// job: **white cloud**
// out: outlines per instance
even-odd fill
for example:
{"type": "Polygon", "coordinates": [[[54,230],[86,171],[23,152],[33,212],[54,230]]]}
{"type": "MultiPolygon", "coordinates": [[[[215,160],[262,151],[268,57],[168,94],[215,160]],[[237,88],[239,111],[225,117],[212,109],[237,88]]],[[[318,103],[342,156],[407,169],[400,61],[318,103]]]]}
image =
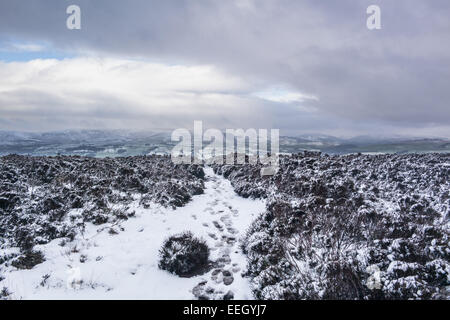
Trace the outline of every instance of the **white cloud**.
{"type": "Polygon", "coordinates": [[[301,103],[307,100],[311,100],[318,101],[319,99],[318,97],[310,94],[306,94],[290,90],[280,87],[273,87],[266,90],[254,93],[255,96],[266,100],[281,103],[293,103],[297,102],[301,103]]]}
{"type": "MultiPolygon", "coordinates": [[[[361,123],[322,112],[316,106],[320,97],[294,90],[286,86],[274,86],[260,79],[246,78],[227,73],[211,65],[170,65],[154,62],[107,58],[73,58],[64,60],[44,59],[21,62],[0,62],[0,130],[32,130],[47,131],[67,129],[172,129],[192,126],[194,120],[203,120],[205,127],[223,128],[275,128],[306,132],[321,132],[326,133],[379,131],[381,124],[371,125],[367,122],[361,123]]],[[[396,127],[389,127],[390,132],[396,131],[396,127]]],[[[439,133],[449,128],[444,126],[439,133]]]]}
{"type": "MultiPolygon", "coordinates": [[[[73,117],[77,108],[87,116],[79,121],[91,122],[108,109],[111,124],[113,117],[123,124],[125,116],[142,117],[147,113],[163,124],[163,117],[171,112],[186,121],[191,120],[187,110],[200,110],[198,117],[214,113],[219,124],[231,119],[246,120],[260,117],[277,119],[277,127],[288,126],[294,129],[312,126],[316,131],[332,129],[346,131],[354,128],[362,135],[369,127],[374,135],[386,129],[404,131],[422,128],[433,130],[438,126],[449,129],[450,91],[447,86],[450,73],[448,56],[450,20],[446,14],[450,8],[448,0],[423,1],[417,0],[383,1],[383,29],[373,33],[366,28],[366,10],[372,0],[331,2],[290,0],[280,1],[235,0],[229,1],[156,1],[136,0],[131,7],[127,1],[76,1],[90,13],[83,16],[83,28],[77,32],[69,32],[64,26],[66,4],[62,1],[36,0],[31,6],[28,1],[0,1],[0,39],[12,39],[16,42],[46,45],[41,57],[68,55],[75,56],[90,54],[111,57],[137,58],[197,65],[212,65],[228,72],[224,73],[214,68],[214,77],[196,76],[204,80],[192,91],[185,88],[192,85],[181,76],[179,80],[166,72],[157,77],[141,72],[116,72],[130,81],[117,80],[109,73],[105,74],[110,87],[97,84],[100,75],[90,74],[83,87],[77,79],[65,79],[65,68],[59,67],[61,81],[71,81],[74,89],[56,82],[54,91],[35,88],[42,74],[28,85],[20,84],[20,90],[0,97],[2,109],[16,104],[15,114],[0,109],[0,128],[23,127],[32,114],[27,112],[20,119],[19,107],[37,110],[42,114],[62,115],[64,110],[73,117]],[[287,93],[270,93],[273,84],[284,84],[289,88],[287,93]],[[209,82],[218,75],[225,86],[211,88],[209,82]],[[239,85],[230,85],[229,75],[238,75],[239,85]],[[227,114],[222,111],[231,105],[240,112],[227,114]],[[148,77],[152,90],[143,90],[148,77]],[[308,99],[310,94],[316,95],[320,100],[308,99]],[[250,93],[266,91],[258,96],[250,93]],[[81,105],[84,99],[89,105],[81,105]]],[[[8,52],[3,55],[7,61],[15,60],[15,54],[8,52]]],[[[21,77],[34,71],[22,71],[16,77],[21,77]]],[[[17,54],[18,61],[31,56],[17,54]]],[[[21,50],[36,50],[40,48],[22,47],[21,50]]],[[[194,69],[180,67],[189,74],[194,69]]],[[[144,67],[150,74],[154,71],[144,67]]],[[[89,71],[79,67],[80,72],[89,71]]]]}
{"type": "Polygon", "coordinates": [[[83,126],[122,127],[130,127],[129,120],[143,128],[155,127],[174,126],[187,123],[194,119],[213,120],[215,126],[224,125],[233,118],[248,118],[254,114],[258,104],[258,99],[251,97],[250,92],[254,91],[254,85],[238,77],[227,74],[211,66],[193,66],[171,65],[130,60],[85,58],[76,58],[61,60],[46,59],[23,62],[0,62],[0,116],[4,122],[9,119],[12,124],[15,118],[33,128],[56,129],[65,122],[64,126],[75,127],[83,126]]]}

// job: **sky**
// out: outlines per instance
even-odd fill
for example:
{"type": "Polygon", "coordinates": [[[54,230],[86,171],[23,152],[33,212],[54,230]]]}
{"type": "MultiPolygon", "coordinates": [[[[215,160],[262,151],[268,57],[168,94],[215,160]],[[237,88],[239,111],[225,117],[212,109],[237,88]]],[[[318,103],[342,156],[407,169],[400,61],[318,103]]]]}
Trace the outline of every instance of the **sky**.
{"type": "Polygon", "coordinates": [[[450,137],[450,2],[446,0],[358,0],[323,1],[313,0],[176,0],[164,1],[134,0],[126,1],[104,0],[32,0],[26,1],[0,0],[0,130],[31,131],[48,131],[68,129],[96,129],[167,130],[193,126],[194,120],[202,120],[206,128],[277,128],[282,134],[303,133],[316,133],[340,136],[373,135],[394,135],[450,137]],[[70,30],[66,27],[67,7],[74,4],[81,8],[81,30],[70,30]],[[366,25],[368,6],[374,4],[381,8],[381,30],[369,30],[366,25]]]}

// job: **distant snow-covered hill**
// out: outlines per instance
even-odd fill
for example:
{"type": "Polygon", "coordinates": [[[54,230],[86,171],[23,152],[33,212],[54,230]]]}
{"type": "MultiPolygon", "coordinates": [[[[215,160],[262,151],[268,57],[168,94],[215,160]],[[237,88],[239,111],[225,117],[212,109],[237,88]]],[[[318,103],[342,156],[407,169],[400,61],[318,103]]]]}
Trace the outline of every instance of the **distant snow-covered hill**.
{"type": "MultiPolygon", "coordinates": [[[[14,154],[29,155],[77,155],[93,157],[107,157],[130,156],[154,154],[169,154],[175,144],[170,138],[170,132],[164,132],[113,130],[65,130],[67,131],[36,133],[0,131],[0,155],[14,154]]],[[[414,138],[396,137],[392,138],[363,136],[345,139],[326,135],[299,135],[295,136],[280,136],[280,153],[297,153],[305,150],[325,152],[331,154],[368,153],[414,153],[437,152],[450,152],[450,140],[441,138],[414,138]]]]}

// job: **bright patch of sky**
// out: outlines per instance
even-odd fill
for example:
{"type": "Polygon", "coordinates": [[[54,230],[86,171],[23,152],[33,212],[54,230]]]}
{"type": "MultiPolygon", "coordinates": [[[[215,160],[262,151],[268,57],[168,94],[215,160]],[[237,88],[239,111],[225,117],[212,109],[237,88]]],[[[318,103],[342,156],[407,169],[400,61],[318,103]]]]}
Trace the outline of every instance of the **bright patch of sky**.
{"type": "Polygon", "coordinates": [[[7,62],[15,62],[29,61],[37,59],[57,59],[59,60],[72,57],[72,56],[60,50],[57,50],[47,43],[41,42],[29,42],[16,40],[6,39],[0,39],[0,61],[7,62]]]}
{"type": "Polygon", "coordinates": [[[311,95],[295,91],[282,87],[276,86],[278,87],[273,87],[266,90],[254,93],[254,96],[270,101],[275,102],[284,103],[303,102],[307,100],[312,100],[319,101],[318,97],[311,95]]]}

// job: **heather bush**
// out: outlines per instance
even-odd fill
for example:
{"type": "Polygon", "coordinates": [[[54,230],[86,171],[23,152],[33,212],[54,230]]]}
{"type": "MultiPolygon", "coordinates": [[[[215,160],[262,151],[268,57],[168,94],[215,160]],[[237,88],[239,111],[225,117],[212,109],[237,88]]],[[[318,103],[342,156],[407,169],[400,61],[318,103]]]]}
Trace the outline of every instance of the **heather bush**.
{"type": "Polygon", "coordinates": [[[160,256],[159,267],[162,269],[183,277],[193,276],[194,275],[203,273],[208,264],[209,248],[204,240],[194,237],[191,232],[186,232],[171,236],[165,241],[160,251],[160,256]]]}

